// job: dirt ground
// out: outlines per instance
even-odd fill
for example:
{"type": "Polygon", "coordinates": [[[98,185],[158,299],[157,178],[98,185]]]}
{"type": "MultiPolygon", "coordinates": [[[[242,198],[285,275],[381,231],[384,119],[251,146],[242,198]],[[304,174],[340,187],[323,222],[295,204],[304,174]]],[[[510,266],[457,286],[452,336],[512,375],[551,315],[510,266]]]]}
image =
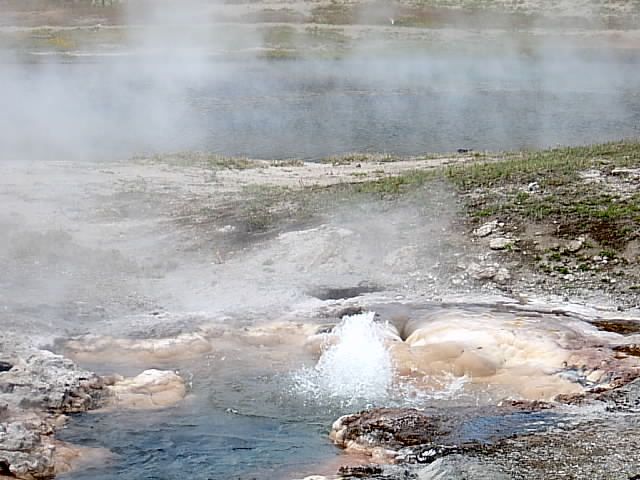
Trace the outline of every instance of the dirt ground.
{"type": "MultiPolygon", "coordinates": [[[[588,232],[560,232],[557,216],[550,215],[530,224],[521,213],[485,212],[496,191],[503,192],[499,205],[512,196],[522,200],[521,186],[463,190],[443,174],[456,168],[465,169],[479,160],[465,154],[450,157],[391,160],[374,156],[320,163],[255,161],[242,169],[198,164],[176,164],[168,157],[104,163],[61,162],[9,163],[1,164],[3,213],[0,219],[5,233],[0,248],[3,276],[2,301],[10,329],[46,337],[61,334],[60,326],[77,335],[88,329],[119,330],[133,314],[158,309],[212,309],[222,312],[246,301],[251,308],[279,308],[319,287],[347,288],[362,283],[378,284],[398,296],[438,298],[447,292],[505,294],[522,299],[540,297],[597,305],[615,310],[638,307],[638,266],[633,212],[624,231],[628,237],[623,244],[600,243],[588,232]],[[353,242],[353,250],[335,250],[333,237],[359,232],[352,240],[340,240],[343,247],[353,242]],[[246,296],[236,293],[246,277],[251,283],[246,296]],[[478,234],[479,227],[488,223],[488,233],[478,234]]],[[[638,182],[618,174],[608,177],[618,189],[634,194],[638,182]]]]}
{"type": "MultiPolygon", "coordinates": [[[[150,161],[101,163],[47,162],[1,164],[3,180],[1,195],[4,208],[0,220],[5,233],[0,248],[3,276],[2,301],[8,326],[21,332],[44,336],[60,333],[60,325],[78,333],[86,325],[96,329],[95,320],[111,329],[110,319],[156,308],[171,308],[186,298],[193,300],[192,308],[209,296],[217,297],[216,288],[234,289],[234,275],[267,276],[269,268],[241,261],[257,245],[263,245],[297,223],[307,227],[322,227],[327,217],[311,215],[310,209],[287,208],[285,204],[313,197],[296,193],[364,179],[363,172],[377,176],[461,160],[457,158],[355,165],[307,164],[292,166],[275,166],[260,162],[255,168],[239,170],[198,166],[185,167],[150,161]],[[228,267],[228,287],[219,275],[228,267]],[[31,316],[41,320],[25,322],[31,316]]],[[[313,255],[309,252],[300,255],[299,262],[312,261],[313,255]]],[[[280,276],[284,288],[291,286],[284,271],[280,276]]],[[[329,223],[327,235],[333,235],[334,224],[329,223]]],[[[309,244],[300,248],[325,248],[309,244]]],[[[221,304],[233,305],[233,298],[221,304]]]]}

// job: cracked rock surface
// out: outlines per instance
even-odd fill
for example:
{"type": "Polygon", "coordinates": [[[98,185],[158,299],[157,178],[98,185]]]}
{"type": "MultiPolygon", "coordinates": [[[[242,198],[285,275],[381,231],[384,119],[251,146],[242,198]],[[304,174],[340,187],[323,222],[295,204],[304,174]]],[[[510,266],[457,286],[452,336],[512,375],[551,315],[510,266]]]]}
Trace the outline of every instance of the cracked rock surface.
{"type": "Polygon", "coordinates": [[[57,471],[58,450],[71,449],[55,441],[55,429],[65,423],[65,414],[85,411],[98,405],[104,397],[102,381],[98,376],[77,367],[72,361],[48,351],[15,345],[15,342],[4,341],[1,346],[3,367],[0,377],[0,472],[18,478],[30,479],[51,478],[57,471]]]}

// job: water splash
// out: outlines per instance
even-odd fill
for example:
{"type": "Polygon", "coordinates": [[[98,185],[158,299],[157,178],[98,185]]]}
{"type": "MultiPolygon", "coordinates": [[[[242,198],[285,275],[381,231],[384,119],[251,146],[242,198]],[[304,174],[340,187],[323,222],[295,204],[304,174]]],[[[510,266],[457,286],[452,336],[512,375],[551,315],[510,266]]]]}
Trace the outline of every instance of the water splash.
{"type": "Polygon", "coordinates": [[[467,387],[471,379],[467,375],[461,376],[456,376],[448,372],[443,372],[441,375],[425,378],[418,384],[415,379],[408,378],[404,377],[400,378],[394,388],[396,397],[394,405],[405,407],[424,407],[425,404],[450,406],[458,404],[473,403],[479,404],[481,392],[476,391],[472,393],[467,391],[467,387]]]}
{"type": "Polygon", "coordinates": [[[358,404],[370,405],[380,403],[388,398],[394,374],[391,356],[385,344],[386,331],[384,326],[374,321],[374,312],[369,312],[351,316],[345,316],[332,332],[336,342],[324,351],[315,367],[302,369],[294,374],[294,391],[319,402],[336,402],[343,406],[352,406],[358,404]]]}

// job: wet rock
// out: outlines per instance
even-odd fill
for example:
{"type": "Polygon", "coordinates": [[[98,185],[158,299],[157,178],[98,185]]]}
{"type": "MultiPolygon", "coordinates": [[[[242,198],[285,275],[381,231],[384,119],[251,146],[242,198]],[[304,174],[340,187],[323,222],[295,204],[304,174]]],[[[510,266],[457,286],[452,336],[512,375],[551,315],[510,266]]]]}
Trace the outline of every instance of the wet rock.
{"type": "Polygon", "coordinates": [[[640,357],[640,344],[630,344],[614,345],[613,350],[617,352],[621,352],[631,356],[640,357]]]}
{"type": "Polygon", "coordinates": [[[45,350],[39,350],[30,353],[26,359],[18,361],[11,370],[0,373],[0,401],[25,409],[38,409],[53,412],[63,413],[82,412],[96,406],[101,398],[102,383],[100,378],[92,373],[77,368],[72,361],[61,356],[45,350]]]}
{"type": "Polygon", "coordinates": [[[0,424],[0,465],[5,465],[4,470],[12,476],[23,479],[44,478],[53,477],[55,473],[54,462],[54,453],[55,449],[49,436],[45,435],[48,429],[45,422],[35,417],[29,420],[19,421],[14,421],[0,424]]]}
{"type": "Polygon", "coordinates": [[[595,327],[602,331],[616,333],[623,335],[629,335],[637,333],[640,333],[640,321],[629,319],[596,319],[591,322],[595,327]]]}
{"type": "Polygon", "coordinates": [[[5,372],[10,370],[13,368],[13,364],[10,363],[5,361],[0,361],[0,373],[3,372],[5,372]]]}
{"type": "Polygon", "coordinates": [[[340,319],[346,316],[358,315],[364,312],[364,309],[360,306],[349,306],[340,309],[334,314],[335,318],[340,319]]]}
{"type": "Polygon", "coordinates": [[[500,468],[484,461],[484,455],[497,445],[513,436],[514,432],[508,423],[512,421],[511,414],[515,413],[514,419],[525,422],[522,427],[531,428],[522,413],[543,410],[552,407],[546,403],[513,401],[496,408],[457,410],[452,417],[431,415],[412,409],[379,408],[342,417],[334,423],[331,435],[335,443],[353,453],[369,455],[376,464],[342,469],[339,473],[347,478],[394,479],[406,478],[427,479],[501,479],[511,478],[500,468]],[[468,433],[466,425],[472,429],[476,418],[480,418],[481,425],[487,418],[496,425],[491,439],[479,439],[468,433]],[[503,415],[506,422],[501,428],[499,418],[503,415]],[[420,465],[430,465],[426,469],[420,465]]]}
{"type": "Polygon", "coordinates": [[[107,388],[111,396],[107,402],[110,408],[150,409],[165,408],[177,404],[186,396],[186,388],[184,380],[176,372],[153,369],[145,371],[133,378],[122,378],[107,388]]]}
{"type": "Polygon", "coordinates": [[[407,467],[394,465],[387,465],[367,464],[369,465],[348,466],[344,466],[339,469],[337,478],[342,480],[351,479],[357,479],[361,478],[371,480],[417,480],[418,478],[414,470],[411,466],[407,467]]]}
{"type": "Polygon", "coordinates": [[[335,444],[350,451],[359,452],[371,455],[375,452],[379,455],[379,449],[383,449],[391,459],[403,447],[432,443],[447,433],[440,419],[426,414],[414,409],[379,408],[352,415],[347,415],[340,418],[333,424],[330,436],[335,444]]]}
{"type": "Polygon", "coordinates": [[[575,394],[563,394],[557,395],[554,399],[556,403],[567,405],[584,405],[587,401],[587,395],[583,393],[579,393],[575,394]]]}
{"type": "Polygon", "coordinates": [[[476,448],[476,444],[470,444],[463,447],[452,445],[441,445],[426,444],[418,446],[406,447],[401,449],[395,459],[398,463],[419,464],[429,464],[440,458],[450,455],[459,453],[476,448]]]}
{"type": "Polygon", "coordinates": [[[542,324],[538,315],[473,311],[449,307],[442,310],[435,309],[397,325],[402,341],[390,342],[390,350],[397,377],[412,378],[418,388],[442,390],[452,384],[452,379],[460,379],[461,390],[482,384],[489,391],[496,391],[499,399],[507,397],[551,401],[556,395],[578,393],[585,389],[584,379],[592,370],[601,369],[604,361],[608,372],[614,370],[628,370],[638,363],[634,358],[621,363],[610,349],[602,347],[604,341],[613,341],[617,338],[597,332],[588,324],[580,320],[548,316],[542,324]],[[574,369],[580,368],[580,375],[565,375],[565,371],[574,369]],[[447,380],[443,372],[452,375],[447,380]]]}
{"type": "Polygon", "coordinates": [[[340,467],[338,471],[338,475],[348,478],[369,478],[373,476],[379,475],[383,473],[383,469],[380,465],[372,464],[367,465],[347,466],[340,467]]]}
{"type": "Polygon", "coordinates": [[[535,411],[546,410],[552,408],[553,406],[551,403],[542,401],[520,400],[507,399],[498,403],[498,407],[506,408],[512,411],[517,411],[530,412],[535,411]]]}
{"type": "Polygon", "coordinates": [[[447,457],[438,459],[417,472],[417,476],[419,480],[507,480],[511,477],[497,467],[477,459],[460,455],[452,455],[447,457]]]}
{"type": "Polygon", "coordinates": [[[109,450],[98,448],[80,447],[55,440],[53,427],[49,418],[40,418],[34,413],[25,418],[0,424],[0,465],[4,465],[5,473],[17,478],[29,480],[51,478],[59,474],[66,473],[84,465],[93,464],[103,461],[110,456],[109,450]]]}
{"type": "Polygon", "coordinates": [[[504,237],[496,237],[491,240],[489,245],[492,250],[504,250],[508,248],[513,245],[514,241],[511,239],[504,237]]]}
{"type": "Polygon", "coordinates": [[[55,430],[63,424],[64,413],[82,412],[100,405],[105,395],[102,380],[94,374],[78,368],[72,361],[49,351],[19,346],[18,342],[6,340],[2,345],[3,352],[11,357],[10,368],[0,372],[0,414],[2,422],[0,426],[0,465],[3,471],[17,478],[31,479],[38,478],[49,478],[59,471],[56,463],[59,450],[55,440],[55,430]]]}
{"type": "Polygon", "coordinates": [[[108,449],[93,447],[86,447],[74,445],[64,442],[56,441],[54,444],[55,449],[54,456],[54,470],[57,475],[70,472],[89,465],[93,465],[102,464],[110,459],[112,455],[108,449]]]}
{"type": "Polygon", "coordinates": [[[318,288],[317,290],[310,292],[310,295],[321,300],[334,300],[354,298],[367,293],[372,293],[380,291],[382,287],[366,282],[362,282],[356,286],[340,288],[340,287],[333,288],[333,287],[318,288]]]}
{"type": "Polygon", "coordinates": [[[497,219],[492,221],[484,224],[473,231],[473,235],[477,237],[482,238],[487,236],[494,232],[498,227],[498,223],[497,219]]]}
{"type": "MultiPolygon", "coordinates": [[[[573,479],[615,479],[626,480],[637,473],[640,460],[638,430],[640,426],[637,415],[608,415],[604,418],[591,416],[585,411],[584,418],[572,420],[570,425],[533,434],[527,433],[515,436],[488,447],[480,457],[483,463],[497,467],[502,471],[510,473],[508,478],[534,480],[543,480],[560,478],[573,479]]],[[[493,478],[489,475],[479,478],[493,478]]]]}
{"type": "Polygon", "coordinates": [[[597,398],[607,404],[607,409],[613,411],[618,411],[630,413],[640,413],[640,377],[624,385],[609,391],[600,394],[597,398]]]}

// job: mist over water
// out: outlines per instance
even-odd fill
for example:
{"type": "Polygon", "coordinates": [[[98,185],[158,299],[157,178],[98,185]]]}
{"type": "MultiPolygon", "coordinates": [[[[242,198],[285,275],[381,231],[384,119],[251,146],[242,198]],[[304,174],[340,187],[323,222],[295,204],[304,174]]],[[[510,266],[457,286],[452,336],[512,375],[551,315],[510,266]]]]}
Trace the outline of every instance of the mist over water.
{"type": "Polygon", "coordinates": [[[470,55],[462,53],[445,56],[432,53],[407,56],[349,57],[338,60],[223,60],[197,55],[111,59],[75,60],[70,63],[6,64],[0,82],[0,101],[5,112],[0,119],[0,156],[4,159],[85,159],[118,158],[144,153],[201,149],[227,155],[271,159],[293,158],[314,159],[354,151],[394,153],[404,155],[454,151],[458,148],[494,151],[581,144],[633,137],[640,133],[640,76],[636,58],[603,52],[586,57],[548,50],[533,58],[519,54],[470,55]]]}
{"type": "MultiPolygon", "coordinates": [[[[504,24],[500,36],[483,35],[481,22],[471,39],[454,33],[434,34],[435,44],[426,36],[407,47],[402,27],[390,38],[336,32],[348,39],[349,49],[340,52],[329,49],[319,56],[301,35],[293,46],[306,53],[295,59],[265,60],[259,53],[269,46],[269,30],[222,23],[226,2],[190,0],[177,6],[158,2],[124,2],[121,14],[127,28],[107,37],[119,47],[103,51],[91,42],[91,31],[86,31],[69,52],[0,50],[0,106],[0,159],[117,159],[141,153],[187,150],[204,150],[226,155],[273,159],[293,158],[314,159],[353,151],[384,152],[409,155],[455,151],[458,147],[491,151],[592,143],[640,135],[640,56],[632,49],[618,48],[613,42],[585,48],[579,36],[566,36],[554,41],[531,34],[523,40],[521,26],[504,24]]],[[[391,18],[395,7],[391,5],[385,11],[391,18]]]]}
{"type": "Polygon", "coordinates": [[[432,152],[449,152],[461,147],[483,150],[503,150],[577,144],[636,136],[640,131],[640,98],[635,87],[624,82],[627,77],[638,86],[639,79],[632,65],[619,64],[612,65],[621,77],[604,79],[599,74],[612,66],[602,59],[591,62],[567,62],[559,57],[541,65],[516,56],[503,58],[475,58],[462,55],[452,60],[426,54],[423,58],[389,58],[349,59],[340,61],[262,64],[254,68],[255,75],[241,75],[260,79],[265,84],[229,85],[225,97],[235,99],[226,106],[208,92],[201,92],[201,102],[213,116],[206,133],[206,146],[223,153],[236,152],[246,155],[270,158],[297,157],[316,159],[324,156],[352,151],[387,152],[410,155],[432,152]],[[221,112],[225,124],[217,124],[214,112],[221,112]]]}

